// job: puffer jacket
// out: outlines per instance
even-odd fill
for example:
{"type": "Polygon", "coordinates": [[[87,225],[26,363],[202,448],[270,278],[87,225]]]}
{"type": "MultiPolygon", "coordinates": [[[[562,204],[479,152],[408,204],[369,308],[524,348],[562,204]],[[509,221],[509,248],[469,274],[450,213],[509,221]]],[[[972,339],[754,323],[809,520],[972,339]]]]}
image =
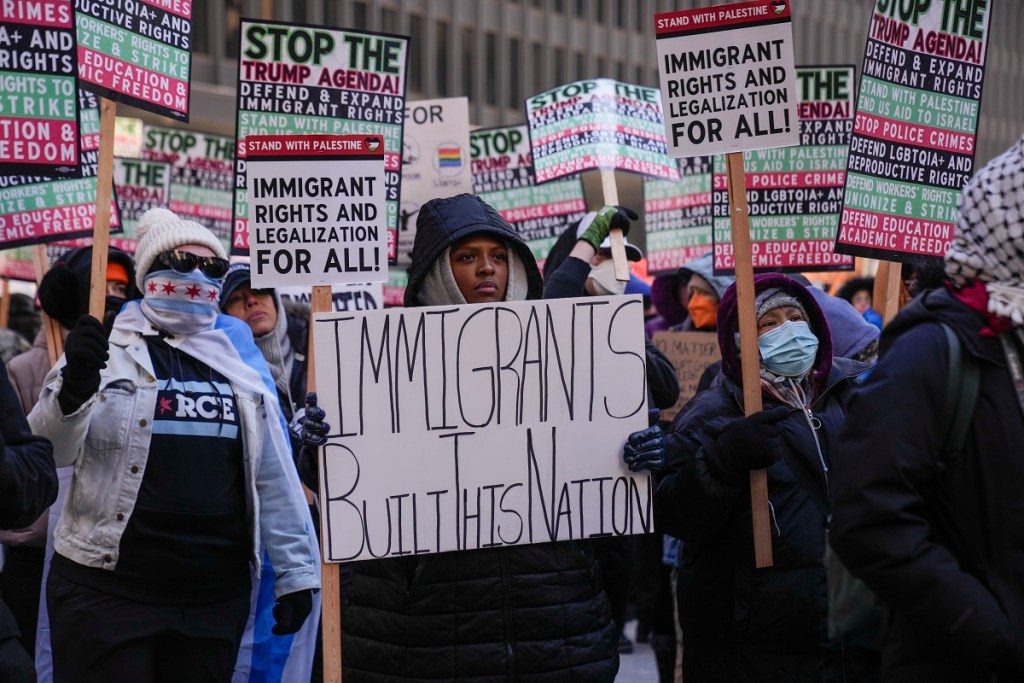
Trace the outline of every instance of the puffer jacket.
{"type": "MultiPolygon", "coordinates": [[[[744,415],[739,355],[734,338],[738,327],[734,289],[727,291],[720,304],[718,333],[723,359],[721,379],[686,405],[666,433],[667,468],[655,496],[656,528],[684,541],[679,581],[678,603],[684,639],[684,676],[703,681],[795,682],[824,680],[829,662],[827,650],[827,580],[824,560],[830,511],[827,467],[844,414],[844,403],[853,379],[867,368],[866,364],[834,357],[826,319],[807,289],[784,276],[769,274],[756,277],[757,292],[778,285],[798,299],[807,311],[810,325],[820,341],[810,380],[816,393],[809,415],[796,407],[782,420],[781,459],[767,469],[769,499],[771,506],[774,567],[755,569],[749,484],[745,478],[739,486],[718,478],[708,463],[710,447],[727,424],[744,415]]],[[[765,411],[781,404],[764,394],[765,411]]]]}
{"type": "MultiPolygon", "coordinates": [[[[559,542],[355,562],[346,568],[343,595],[343,664],[346,681],[537,681],[613,681],[618,668],[617,635],[594,560],[586,543],[559,542]]],[[[473,233],[488,232],[516,250],[526,267],[530,298],[539,298],[542,282],[534,258],[509,224],[475,196],[461,195],[455,198],[430,201],[420,209],[406,302],[414,306],[423,278],[436,258],[450,245],[473,233]]]]}
{"type": "Polygon", "coordinates": [[[1024,532],[1024,421],[999,338],[981,333],[988,323],[983,315],[958,301],[945,288],[927,292],[904,309],[883,332],[881,359],[873,374],[851,399],[849,419],[841,435],[832,484],[834,507],[832,546],[850,571],[861,578],[888,606],[891,612],[883,641],[883,678],[887,681],[942,681],[955,683],[1022,680],[1020,664],[1024,659],[1024,532]],[[953,421],[947,408],[949,347],[939,322],[947,323],[959,337],[964,357],[973,357],[979,368],[979,391],[962,453],[957,458],[943,453],[953,421]],[[1016,672],[1004,669],[1016,651],[1016,672]]]}

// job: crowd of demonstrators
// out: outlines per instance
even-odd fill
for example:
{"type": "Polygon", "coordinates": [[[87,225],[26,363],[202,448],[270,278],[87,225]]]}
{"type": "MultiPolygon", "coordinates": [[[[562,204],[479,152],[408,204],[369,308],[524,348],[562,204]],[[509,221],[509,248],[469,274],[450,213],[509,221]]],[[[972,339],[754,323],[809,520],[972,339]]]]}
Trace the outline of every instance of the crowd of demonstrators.
{"type": "Polygon", "coordinates": [[[28,419],[34,432],[53,440],[57,465],[76,465],[54,538],[54,554],[46,586],[55,681],[123,680],[141,681],[230,680],[250,610],[250,564],[259,568],[265,547],[276,571],[276,634],[297,632],[312,607],[312,591],[319,589],[319,565],[308,512],[300,492],[273,381],[245,323],[217,314],[221,283],[229,267],[222,244],[209,230],[163,209],[152,209],[137,224],[136,283],[144,297],[124,304],[108,335],[102,322],[86,314],[78,319],[65,340],[65,353],[45,378],[42,392],[28,419]]]}
{"type": "Polygon", "coordinates": [[[1024,231],[1024,139],[983,168],[962,190],[954,241],[945,261],[946,283],[915,298],[884,331],[880,363],[853,399],[834,460],[832,543],[842,561],[879,596],[890,611],[882,647],[882,674],[885,681],[1024,681],[1024,461],[1019,444],[1024,443],[1024,231]]]}

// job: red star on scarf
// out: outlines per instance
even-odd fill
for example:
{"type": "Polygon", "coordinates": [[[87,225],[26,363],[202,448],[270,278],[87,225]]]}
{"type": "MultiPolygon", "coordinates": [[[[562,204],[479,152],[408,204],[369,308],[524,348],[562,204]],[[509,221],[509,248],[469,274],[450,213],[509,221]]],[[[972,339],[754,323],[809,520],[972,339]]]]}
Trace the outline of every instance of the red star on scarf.
{"type": "Polygon", "coordinates": [[[169,295],[177,290],[172,283],[168,282],[162,286],[163,292],[169,295]]]}
{"type": "Polygon", "coordinates": [[[209,290],[208,293],[208,298],[211,300],[215,300],[218,298],[218,294],[216,290],[209,290]]]}
{"type": "Polygon", "coordinates": [[[193,299],[200,295],[200,289],[196,285],[192,285],[192,286],[186,289],[186,293],[193,299]]]}
{"type": "Polygon", "coordinates": [[[157,291],[157,287],[155,281],[152,281],[148,283],[148,291],[151,292],[155,292],[157,291]]]}

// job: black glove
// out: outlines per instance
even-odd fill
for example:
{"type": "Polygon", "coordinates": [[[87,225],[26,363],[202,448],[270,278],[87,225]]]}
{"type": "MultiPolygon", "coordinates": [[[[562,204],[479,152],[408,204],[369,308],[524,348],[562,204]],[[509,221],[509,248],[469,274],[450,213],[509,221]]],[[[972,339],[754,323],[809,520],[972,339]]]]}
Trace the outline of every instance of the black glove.
{"type": "Polygon", "coordinates": [[[312,609],[312,591],[308,589],[282,595],[277,600],[272,612],[276,623],[272,628],[272,634],[277,635],[286,635],[296,633],[302,626],[312,609]]]}
{"type": "Polygon", "coordinates": [[[625,236],[628,232],[631,225],[630,221],[638,219],[638,215],[630,209],[623,206],[607,205],[598,211],[588,227],[580,234],[578,239],[588,242],[595,250],[599,250],[602,243],[608,236],[611,229],[620,228],[625,236]]]}
{"type": "Polygon", "coordinates": [[[97,391],[100,383],[100,370],[106,367],[106,362],[109,356],[107,336],[102,323],[92,316],[83,315],[78,320],[65,341],[65,352],[66,366],[62,369],[63,383],[58,399],[64,414],[70,414],[76,410],[97,391]]]}
{"type": "Polygon", "coordinates": [[[665,461],[665,447],[663,433],[659,425],[655,425],[629,435],[623,450],[623,458],[631,471],[636,472],[643,470],[658,471],[664,467],[665,461]]]}
{"type": "Polygon", "coordinates": [[[326,444],[330,425],[324,421],[326,414],[317,404],[317,396],[315,392],[308,392],[305,401],[305,409],[301,424],[300,440],[303,446],[314,448],[318,448],[326,444]]]}
{"type": "Polygon", "coordinates": [[[738,418],[727,424],[710,449],[708,463],[715,474],[724,480],[736,483],[742,481],[749,471],[763,469],[772,465],[780,458],[778,438],[781,434],[780,421],[786,418],[791,409],[784,407],[778,407],[767,411],[760,412],[748,417],[738,418]]]}

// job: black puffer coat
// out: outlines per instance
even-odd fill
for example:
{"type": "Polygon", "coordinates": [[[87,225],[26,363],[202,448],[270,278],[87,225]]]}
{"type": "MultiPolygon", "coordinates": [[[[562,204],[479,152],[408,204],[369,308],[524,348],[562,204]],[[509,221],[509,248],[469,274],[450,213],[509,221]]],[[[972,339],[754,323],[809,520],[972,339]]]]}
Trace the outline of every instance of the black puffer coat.
{"type": "Polygon", "coordinates": [[[881,361],[864,386],[855,393],[836,459],[832,485],[834,504],[832,545],[849,570],[863,579],[890,608],[891,614],[883,645],[883,676],[885,681],[1023,681],[1021,670],[992,677],[1016,649],[1017,667],[1024,658],[1024,423],[999,338],[980,334],[986,323],[984,316],[958,301],[944,287],[927,293],[904,309],[883,333],[881,361]],[[949,347],[938,321],[947,323],[960,338],[963,354],[973,356],[980,369],[980,388],[962,455],[956,459],[942,453],[953,421],[947,412],[949,347]]]}
{"type": "MultiPolygon", "coordinates": [[[[808,415],[795,407],[783,421],[782,458],[767,470],[769,499],[773,509],[773,568],[755,569],[749,484],[733,485],[717,477],[708,463],[709,449],[727,423],[744,415],[740,363],[734,337],[738,328],[734,287],[727,291],[720,304],[718,333],[723,359],[721,380],[689,402],[676,418],[666,436],[668,467],[655,496],[656,528],[684,541],[678,600],[684,640],[684,678],[702,681],[786,682],[824,680],[827,665],[827,586],[824,562],[829,511],[826,466],[844,414],[843,402],[853,379],[867,368],[864,364],[832,356],[831,340],[825,318],[809,292],[799,284],[781,275],[758,275],[756,291],[779,285],[799,300],[807,311],[810,325],[820,342],[811,379],[818,395],[812,406],[813,418],[821,424],[813,433],[808,415]],[[814,434],[820,442],[820,457],[814,434]]],[[[765,410],[781,405],[764,395],[765,410]]]]}
{"type": "MultiPolygon", "coordinates": [[[[587,543],[562,542],[367,561],[349,564],[343,589],[344,679],[354,681],[551,681],[611,682],[618,669],[617,636],[607,600],[587,543]]],[[[483,231],[497,236],[519,253],[527,270],[530,298],[540,297],[541,283],[535,260],[513,230],[493,209],[472,195],[428,202],[420,209],[406,304],[414,304],[421,281],[434,260],[458,239],[483,231]]]]}

